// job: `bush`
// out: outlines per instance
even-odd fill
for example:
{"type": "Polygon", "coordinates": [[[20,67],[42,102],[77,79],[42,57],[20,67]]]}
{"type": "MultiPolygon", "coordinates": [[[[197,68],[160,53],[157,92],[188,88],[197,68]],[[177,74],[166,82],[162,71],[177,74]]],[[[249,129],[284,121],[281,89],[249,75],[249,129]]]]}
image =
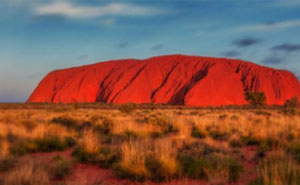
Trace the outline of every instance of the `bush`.
{"type": "Polygon", "coordinates": [[[201,139],[206,137],[206,133],[204,131],[200,131],[197,127],[193,127],[191,131],[191,136],[195,138],[200,138],[201,139]]]}
{"type": "Polygon", "coordinates": [[[59,116],[61,117],[56,117],[52,119],[52,122],[66,127],[69,128],[76,127],[78,123],[78,121],[74,119],[67,116],[59,116]]]}
{"type": "Polygon", "coordinates": [[[290,114],[294,114],[296,113],[296,109],[300,107],[299,101],[297,97],[294,97],[290,99],[285,102],[283,106],[284,112],[285,113],[290,114]]]}
{"type": "Polygon", "coordinates": [[[76,147],[72,153],[72,156],[79,160],[81,162],[94,162],[96,157],[96,154],[92,153],[94,154],[86,152],[83,148],[79,147],[76,147]]]}
{"type": "Polygon", "coordinates": [[[188,177],[196,179],[201,179],[209,177],[207,176],[212,176],[211,173],[217,173],[218,170],[222,170],[228,173],[228,181],[230,182],[238,180],[239,177],[241,172],[243,171],[243,167],[238,160],[229,156],[215,155],[211,155],[199,156],[199,157],[192,155],[188,155],[184,154],[186,155],[179,155],[178,161],[179,160],[182,167],[182,173],[187,175],[188,177]]]}
{"type": "Polygon", "coordinates": [[[262,106],[266,104],[266,96],[264,92],[246,92],[245,94],[245,98],[251,105],[256,106],[262,106]]]}
{"type": "Polygon", "coordinates": [[[123,112],[124,113],[131,113],[137,109],[137,105],[134,103],[129,103],[125,104],[119,106],[119,111],[123,112]]]}
{"type": "Polygon", "coordinates": [[[257,173],[258,178],[250,183],[250,185],[278,185],[276,184],[285,185],[296,185],[300,184],[300,171],[299,166],[298,166],[289,158],[283,155],[278,155],[280,156],[272,156],[264,161],[260,164],[258,170],[258,175],[257,173]]]}
{"type": "Polygon", "coordinates": [[[189,155],[183,154],[185,155],[179,155],[178,159],[180,163],[181,167],[181,172],[182,174],[186,174],[189,178],[198,179],[202,179],[206,177],[205,169],[211,168],[211,164],[210,161],[205,158],[201,157],[193,156],[194,155],[189,155]]]}
{"type": "Polygon", "coordinates": [[[98,125],[96,125],[94,129],[95,129],[96,132],[100,132],[102,134],[106,135],[110,134],[113,128],[114,124],[113,120],[110,119],[105,117],[105,118],[102,119],[102,124],[98,125]]]}
{"type": "Polygon", "coordinates": [[[297,159],[298,162],[300,162],[300,143],[299,141],[295,141],[290,144],[289,145],[287,148],[287,152],[293,155],[295,159],[297,159]]]}
{"type": "Polygon", "coordinates": [[[60,180],[64,179],[70,175],[71,173],[71,168],[72,164],[71,161],[70,161],[65,158],[61,156],[57,156],[52,159],[52,164],[53,164],[51,168],[50,169],[50,173],[53,179],[60,180]]]}
{"type": "Polygon", "coordinates": [[[165,163],[154,156],[149,156],[146,158],[145,165],[146,167],[149,171],[151,180],[158,181],[168,181],[172,179],[177,176],[178,176],[178,171],[177,162],[174,167],[173,165],[175,164],[171,164],[165,163]]]}
{"type": "Polygon", "coordinates": [[[8,158],[4,158],[0,160],[0,172],[6,172],[12,169],[16,166],[17,162],[17,159],[12,157],[6,157],[8,158]]]}
{"type": "Polygon", "coordinates": [[[29,139],[20,141],[15,144],[11,147],[11,153],[14,155],[19,156],[24,155],[28,153],[41,152],[42,152],[63,151],[69,147],[73,146],[75,141],[71,138],[68,137],[63,140],[59,138],[56,136],[47,136],[43,138],[39,138],[32,140],[29,139]]]}

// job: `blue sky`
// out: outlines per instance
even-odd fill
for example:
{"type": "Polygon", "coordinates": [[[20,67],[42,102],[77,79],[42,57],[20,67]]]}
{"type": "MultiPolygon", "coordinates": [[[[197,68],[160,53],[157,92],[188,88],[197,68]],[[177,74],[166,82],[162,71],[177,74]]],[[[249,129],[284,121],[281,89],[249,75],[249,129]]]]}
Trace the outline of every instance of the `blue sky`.
{"type": "Polygon", "coordinates": [[[238,58],[277,68],[290,70],[300,77],[300,0],[114,0],[0,0],[0,102],[21,102],[26,100],[39,81],[50,71],[56,69],[93,63],[105,60],[127,58],[147,58],[151,56],[170,54],[182,54],[219,57],[238,58]]]}

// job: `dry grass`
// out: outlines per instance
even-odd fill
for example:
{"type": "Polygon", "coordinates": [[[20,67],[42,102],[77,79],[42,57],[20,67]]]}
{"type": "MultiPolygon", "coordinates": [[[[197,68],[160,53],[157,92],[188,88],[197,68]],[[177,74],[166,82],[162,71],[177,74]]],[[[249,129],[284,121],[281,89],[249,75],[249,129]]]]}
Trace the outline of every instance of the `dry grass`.
{"type": "MultiPolygon", "coordinates": [[[[163,109],[135,109],[129,113],[121,112],[117,109],[111,109],[77,108],[65,105],[50,107],[43,105],[43,109],[9,108],[0,110],[0,159],[11,156],[11,149],[22,141],[33,141],[53,136],[60,139],[71,138],[75,141],[79,153],[73,156],[84,162],[94,163],[111,168],[121,177],[136,180],[170,181],[175,178],[183,179],[188,177],[193,178],[200,178],[207,181],[211,184],[225,184],[238,179],[240,167],[238,163],[244,160],[241,150],[250,145],[254,145],[262,157],[254,157],[252,162],[259,163],[258,175],[262,184],[274,184],[283,185],[286,181],[286,177],[281,176],[277,170],[281,168],[285,168],[291,183],[296,183],[299,165],[293,161],[298,161],[300,154],[300,145],[298,141],[300,134],[300,118],[299,114],[290,115],[284,114],[278,109],[240,109],[199,109],[195,110],[163,109]],[[282,150],[289,159],[270,163],[270,152],[282,150]],[[71,122],[54,122],[55,118],[61,118],[71,122]],[[197,162],[198,166],[193,166],[191,162],[197,162]],[[229,160],[222,163],[220,159],[229,160]],[[184,161],[179,156],[185,156],[184,161]],[[189,169],[189,173],[182,169],[189,169]]],[[[36,167],[32,164],[23,164],[5,174],[5,182],[14,183],[19,183],[19,179],[32,180],[31,184],[38,180],[43,180],[46,184],[51,182],[46,171],[38,166],[39,172],[35,171],[36,167]],[[35,174],[39,174],[40,179],[35,174]]],[[[77,182],[70,181],[69,184],[77,182]]]]}
{"type": "Polygon", "coordinates": [[[4,181],[4,185],[42,185],[40,184],[46,185],[50,184],[49,176],[47,171],[46,171],[45,167],[40,164],[34,163],[36,162],[29,160],[31,161],[24,161],[20,163],[17,167],[8,173],[5,177],[4,181]]]}

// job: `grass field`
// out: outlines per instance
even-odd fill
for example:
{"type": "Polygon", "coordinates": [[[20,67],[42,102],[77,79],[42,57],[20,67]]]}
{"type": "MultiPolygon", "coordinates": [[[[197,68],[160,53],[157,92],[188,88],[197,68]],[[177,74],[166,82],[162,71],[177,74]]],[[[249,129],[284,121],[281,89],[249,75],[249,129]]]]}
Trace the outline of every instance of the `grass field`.
{"type": "Polygon", "coordinates": [[[1,104],[0,109],[0,184],[8,185],[93,184],[137,184],[208,184],[215,185],[232,184],[267,185],[300,185],[300,115],[298,110],[286,111],[280,107],[252,108],[248,107],[202,108],[191,108],[163,105],[159,106],[149,105],[138,106],[132,105],[117,106],[100,104],[51,105],[47,104],[1,104]],[[109,179],[96,171],[103,169],[112,174],[109,179]],[[82,170],[89,170],[90,175],[93,171],[94,181],[85,178],[92,178],[83,174],[82,170]],[[82,175],[78,181],[78,175],[81,171],[82,175]]]}

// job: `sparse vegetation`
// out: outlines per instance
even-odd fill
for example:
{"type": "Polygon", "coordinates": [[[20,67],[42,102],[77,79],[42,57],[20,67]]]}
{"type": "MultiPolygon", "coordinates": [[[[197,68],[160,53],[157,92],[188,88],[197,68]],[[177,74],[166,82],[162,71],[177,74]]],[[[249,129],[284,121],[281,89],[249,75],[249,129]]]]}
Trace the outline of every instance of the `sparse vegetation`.
{"type": "Polygon", "coordinates": [[[299,115],[295,114],[297,111],[296,100],[289,100],[284,107],[271,107],[257,108],[253,106],[244,107],[223,108],[187,109],[183,108],[179,109],[165,105],[144,105],[145,109],[136,104],[130,112],[127,104],[113,107],[98,109],[100,105],[57,105],[36,105],[39,109],[27,108],[34,105],[28,105],[24,108],[13,109],[8,107],[0,110],[0,181],[4,184],[22,185],[45,184],[75,184],[72,180],[76,175],[77,164],[109,169],[117,177],[133,181],[153,181],[157,183],[175,180],[191,179],[209,184],[225,184],[237,182],[243,184],[272,185],[278,182],[282,185],[287,184],[299,184],[300,146],[298,139],[300,135],[299,115]],[[257,167],[257,174],[245,182],[241,178],[249,175],[249,171],[254,171],[257,167]],[[284,111],[288,107],[295,107],[296,112],[284,111]],[[252,170],[247,170],[249,162],[254,166],[252,170]],[[283,174],[279,174],[279,169],[283,169],[283,174]],[[122,106],[127,107],[120,112],[122,106]],[[160,106],[164,108],[156,108],[160,106]]]}
{"type": "Polygon", "coordinates": [[[246,92],[245,94],[245,98],[251,105],[256,106],[261,106],[265,105],[266,101],[266,97],[264,92],[246,92]]]}

